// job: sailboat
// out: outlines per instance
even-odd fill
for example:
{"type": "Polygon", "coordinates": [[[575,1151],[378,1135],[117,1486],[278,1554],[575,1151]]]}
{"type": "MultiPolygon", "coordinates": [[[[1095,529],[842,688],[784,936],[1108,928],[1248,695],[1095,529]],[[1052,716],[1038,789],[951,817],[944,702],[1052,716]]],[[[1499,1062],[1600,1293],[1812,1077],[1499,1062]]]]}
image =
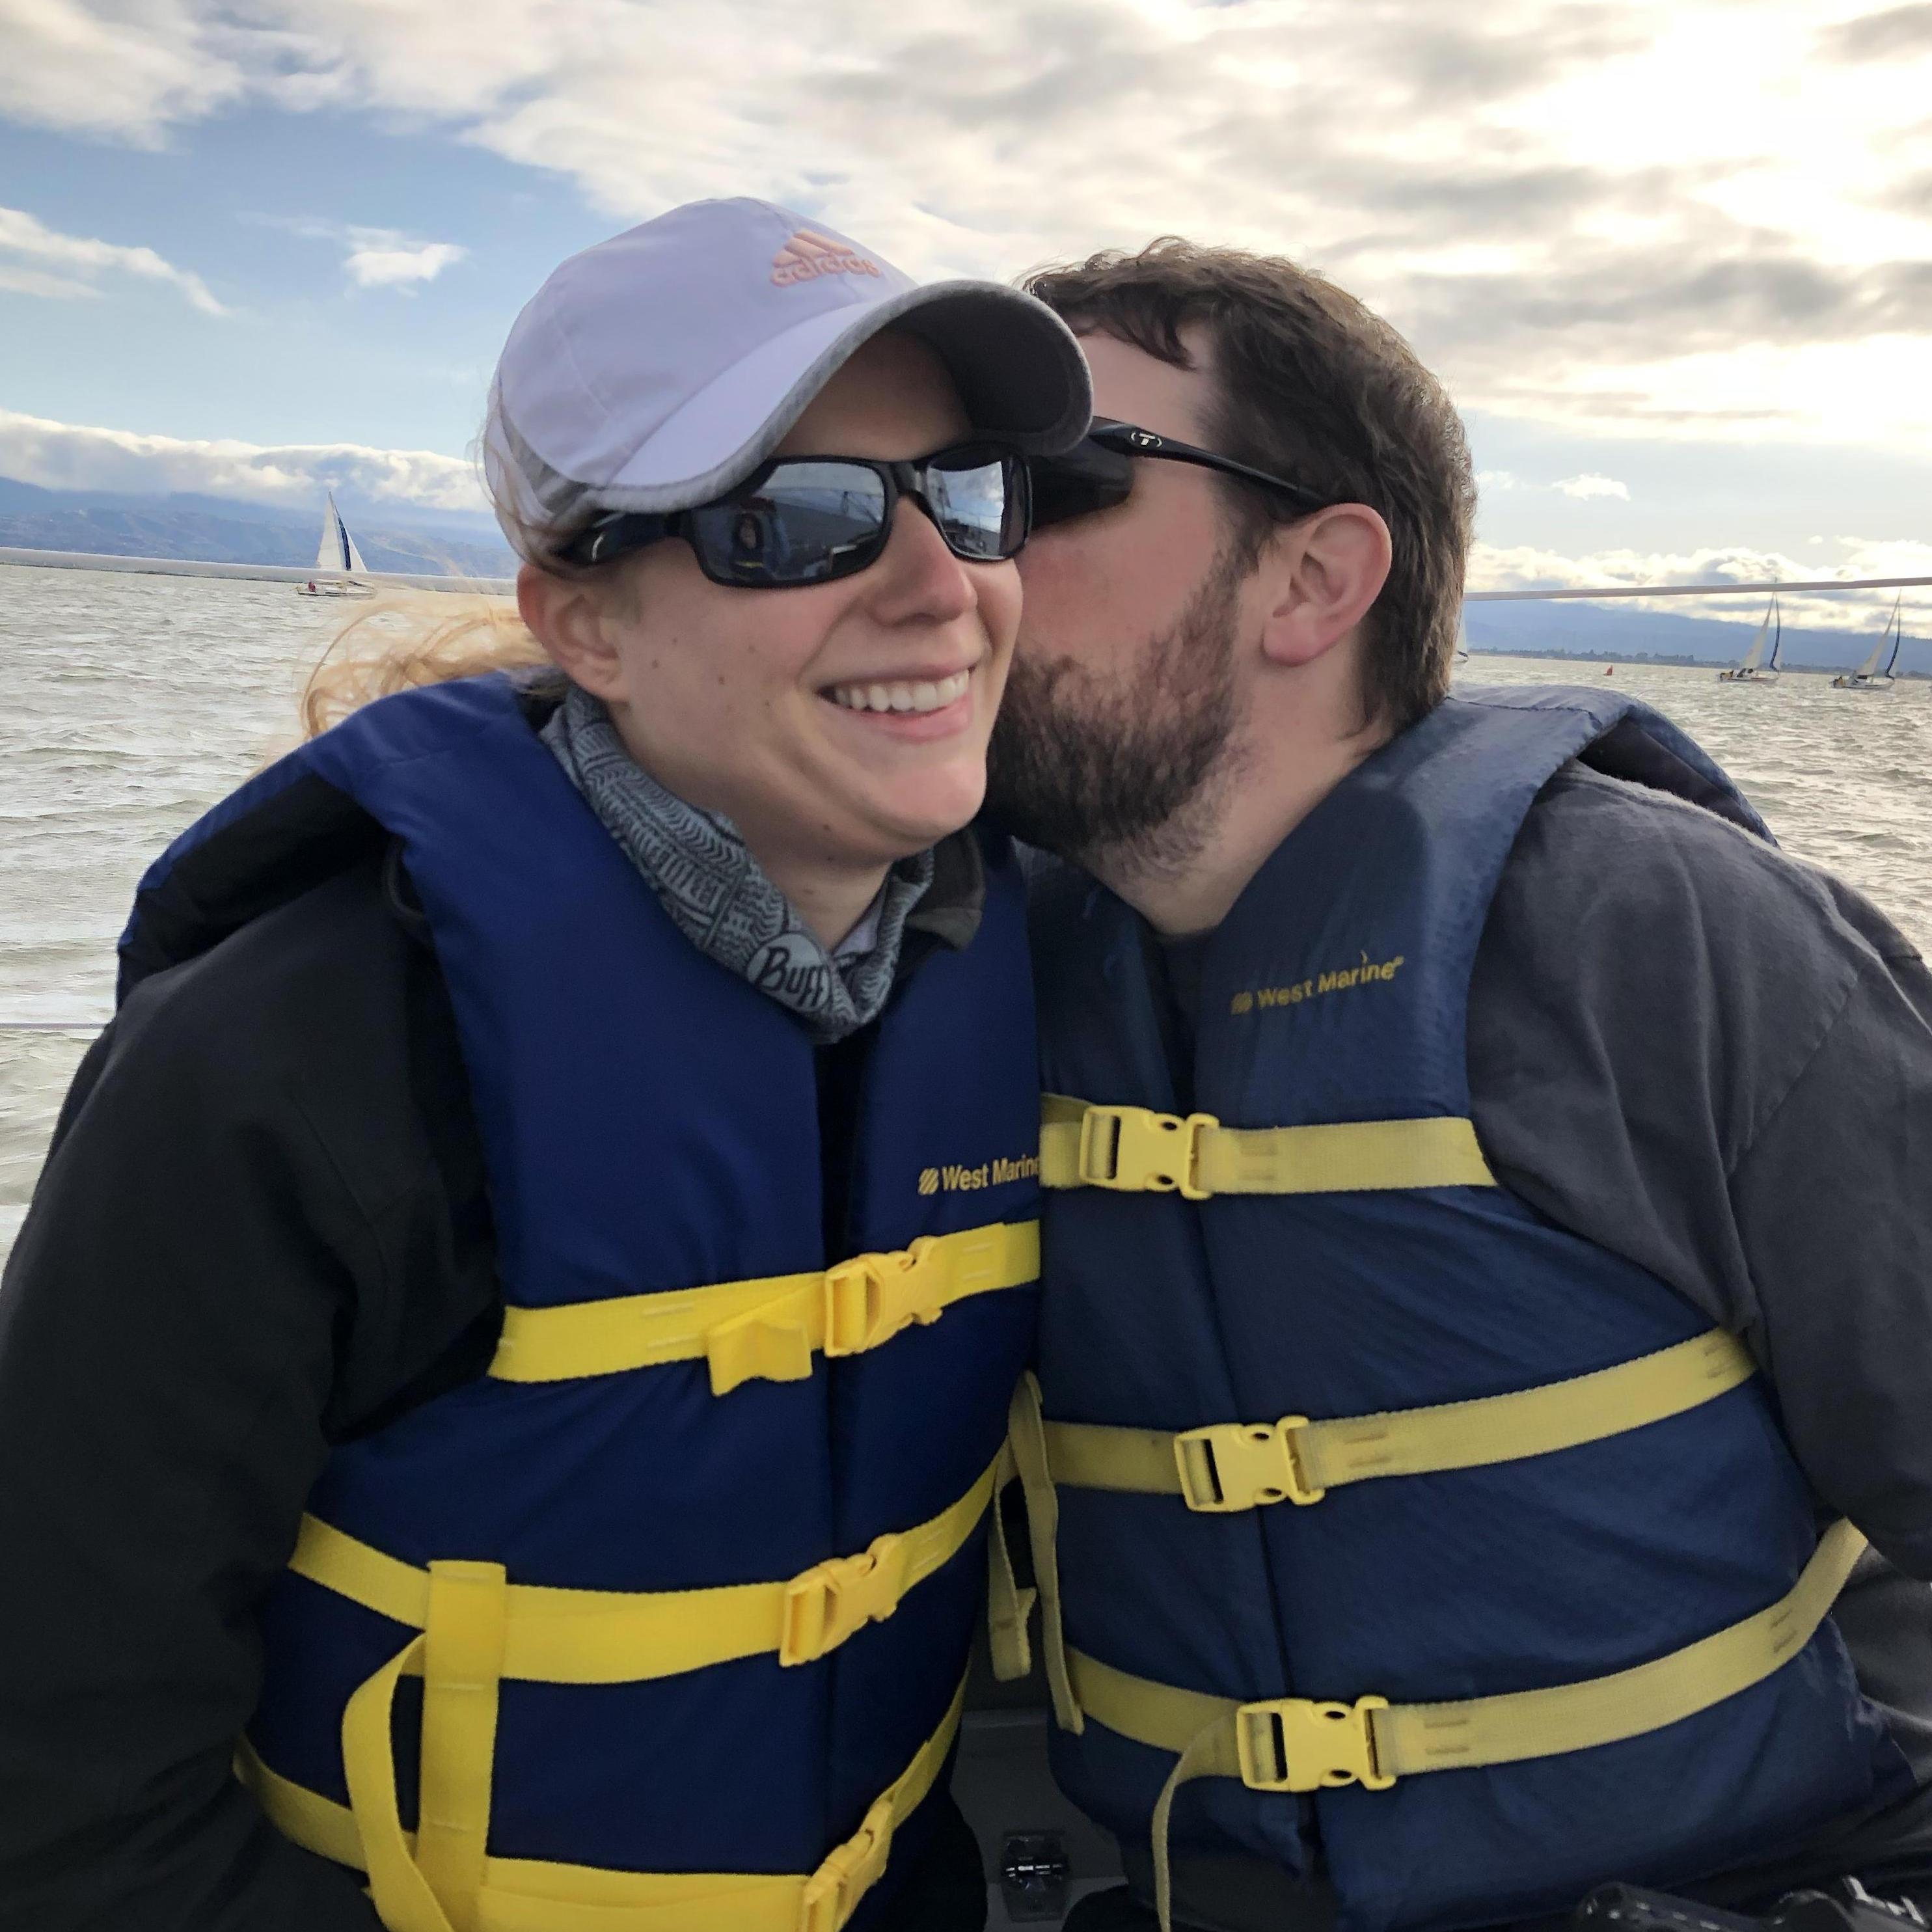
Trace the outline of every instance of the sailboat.
{"type": "Polygon", "coordinates": [[[1781,610],[1778,600],[1774,596],[1746,656],[1736,665],[1718,673],[1718,681],[1736,683],[1766,684],[1776,682],[1779,674],[1778,657],[1781,646],[1781,610]],[[1768,637],[1771,646],[1767,662],[1766,648],[1768,637]]]}
{"type": "Polygon", "coordinates": [[[1902,640],[1900,621],[1900,598],[1895,599],[1894,610],[1872,651],[1857,670],[1834,677],[1832,682],[1833,688],[1867,692],[1890,692],[1895,688],[1893,674],[1902,640]],[[1877,668],[1881,657],[1885,657],[1885,669],[1880,672],[1877,668]]]}
{"type": "Polygon", "coordinates": [[[370,586],[352,580],[366,573],[367,567],[343,520],[331,491],[328,494],[315,567],[316,574],[298,588],[297,594],[310,596],[368,598],[374,594],[370,586]]]}

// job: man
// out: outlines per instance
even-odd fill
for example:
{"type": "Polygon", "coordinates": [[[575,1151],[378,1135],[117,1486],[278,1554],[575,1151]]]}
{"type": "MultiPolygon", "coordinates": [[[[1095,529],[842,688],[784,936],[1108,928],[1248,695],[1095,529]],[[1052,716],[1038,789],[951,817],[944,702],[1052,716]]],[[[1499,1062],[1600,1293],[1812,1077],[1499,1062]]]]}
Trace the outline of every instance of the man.
{"type": "MultiPolygon", "coordinates": [[[[1084,1904],[1080,1927],[1406,1928],[1504,1924],[1566,1911],[1596,1883],[1628,1879],[1754,1910],[1795,1886],[1857,1874],[1881,1894],[1932,1898],[1932,1453],[1922,1393],[1932,1312],[1932,980],[1911,945],[1857,894],[1779,854],[1721,772],[1657,715],[1597,691],[1446,696],[1474,494],[1465,440],[1448,399],[1394,332],[1347,295],[1288,263],[1170,241],[1037,276],[1030,285],[1084,338],[1102,420],[1076,458],[1042,468],[1020,651],[994,750],[994,800],[1010,825],[1060,856],[1035,883],[1034,932],[1049,1103],[1041,1160],[1051,1196],[1038,1386],[1016,1404],[1063,1785],[1120,1839],[1130,1888],[1084,1904]]],[[[996,1604],[995,1652],[1010,1672],[1024,1646],[996,1604]]]]}

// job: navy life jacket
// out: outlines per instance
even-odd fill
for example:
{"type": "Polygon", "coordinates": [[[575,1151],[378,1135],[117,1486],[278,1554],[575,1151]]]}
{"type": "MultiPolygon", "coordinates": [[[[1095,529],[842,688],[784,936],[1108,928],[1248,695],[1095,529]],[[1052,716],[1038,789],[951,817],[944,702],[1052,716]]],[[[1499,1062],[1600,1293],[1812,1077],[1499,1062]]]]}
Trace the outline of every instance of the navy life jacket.
{"type": "Polygon", "coordinates": [[[1546,689],[1454,698],[1360,766],[1271,856],[1214,937],[1202,972],[1192,1117],[1176,1106],[1148,928],[1112,893],[1068,871],[1036,893],[1034,950],[1047,1078],[1046,1270],[1036,1395],[1015,1406],[1057,1712],[1056,1774],[1084,1809],[1155,1855],[1166,1911],[1166,1837],[1330,1878],[1349,1932],[1492,1924],[1567,1910],[1600,1880],[1674,1885],[1775,1852],[1790,1835],[1904,1794],[1910,1778],[1826,1613],[1861,1544],[1848,1525],[1820,1533],[1814,1502],[1742,1347],[1644,1268],[1564,1229],[1494,1183],[1470,1126],[1465,1019],[1478,942],[1506,858],[1538,790],[1573,756],[1690,799],[1769,837],[1709,758],[1654,712],[1620,698],[1546,689]]]}
{"type": "Polygon", "coordinates": [[[984,1509],[1036,1315],[1037,1083],[1022,888],[1009,851],[988,841],[985,916],[970,945],[922,961],[894,996],[867,1066],[851,1166],[850,1262],[826,1252],[813,1047],[794,1016],[687,943],[535,734],[508,681],[492,677],[406,694],[370,706],[247,784],[177,842],[146,878],[123,948],[127,982],[206,943],[356,850],[398,840],[452,998],[483,1148],[506,1316],[490,1372],[335,1450],[312,1496],[290,1568],[262,1608],[266,1676],[242,1768],[283,1830],[312,1850],[368,1871],[376,1907],[394,1932],[591,1932],[591,1928],[823,1932],[879,1914],[888,1858],[916,1856],[931,1825],[919,1807],[945,1768],[982,1578],[984,1509]]]}

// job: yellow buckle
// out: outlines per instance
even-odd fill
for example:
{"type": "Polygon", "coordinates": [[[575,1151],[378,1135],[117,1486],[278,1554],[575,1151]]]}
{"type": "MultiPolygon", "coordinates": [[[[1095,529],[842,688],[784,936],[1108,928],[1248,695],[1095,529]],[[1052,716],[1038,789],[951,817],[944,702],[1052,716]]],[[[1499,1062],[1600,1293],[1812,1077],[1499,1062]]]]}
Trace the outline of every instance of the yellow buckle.
{"type": "Polygon", "coordinates": [[[888,1532],[858,1556],[829,1559],[790,1581],[786,1586],[779,1651],[779,1663],[787,1666],[813,1660],[842,1643],[863,1624],[890,1617],[896,1610],[906,1586],[908,1556],[904,1536],[888,1532]]]}
{"type": "Polygon", "coordinates": [[[813,1371],[812,1343],[803,1323],[793,1316],[774,1316],[770,1306],[748,1312],[713,1327],[706,1334],[705,1343],[712,1393],[721,1396],[752,1378],[790,1382],[808,1378],[813,1371]]]}
{"type": "Polygon", "coordinates": [[[1089,1106],[1082,1120],[1078,1162],[1078,1178],[1084,1185],[1121,1191],[1179,1192],[1185,1198],[1208,1199],[1209,1192],[1198,1185],[1200,1133],[1220,1125],[1216,1116],[1197,1113],[1182,1118],[1129,1105],[1089,1106]]]}
{"type": "Polygon", "coordinates": [[[1289,1416],[1272,1425],[1222,1424],[1205,1426],[1177,1435],[1173,1444],[1184,1502],[1190,1511],[1228,1514],[1288,1500],[1302,1506],[1320,1501],[1327,1491],[1307,1482],[1296,1450],[1295,1432],[1309,1424],[1306,1417],[1289,1416]]]}
{"type": "Polygon", "coordinates": [[[1373,1790],[1388,1789],[1396,1780],[1377,1768],[1370,1712],[1388,1708],[1386,1699],[1369,1695],[1351,1704],[1289,1699],[1242,1706],[1235,1717],[1240,1777],[1249,1788],[1265,1791],[1303,1792],[1358,1784],[1373,1790]]]}
{"type": "Polygon", "coordinates": [[[827,1357],[848,1356],[875,1348],[912,1324],[929,1324],[941,1314],[945,1267],[934,1255],[937,1241],[929,1236],[919,1238],[906,1251],[861,1255],[826,1270],[824,1352],[827,1357]]]}
{"type": "Polygon", "coordinates": [[[839,1932],[863,1895],[882,1875],[889,1858],[896,1822],[891,1804],[884,1797],[874,1803],[854,1836],[832,1851],[805,1886],[798,1919],[799,1932],[839,1932]]]}

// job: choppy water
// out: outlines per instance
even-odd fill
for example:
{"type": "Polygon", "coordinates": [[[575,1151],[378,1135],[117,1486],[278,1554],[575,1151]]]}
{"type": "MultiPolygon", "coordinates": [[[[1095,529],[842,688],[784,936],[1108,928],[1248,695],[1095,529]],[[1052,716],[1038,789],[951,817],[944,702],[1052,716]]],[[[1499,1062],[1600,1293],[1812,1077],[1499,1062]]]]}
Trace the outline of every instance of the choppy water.
{"type": "MultiPolygon", "coordinates": [[[[291,736],[298,686],[344,609],[299,599],[284,585],[0,567],[0,1253],[17,1228],[84,1034],[6,1032],[7,1022],[100,1022],[111,1010],[114,944],[140,873],[172,836],[291,736]]],[[[1911,683],[1886,698],[1834,693],[1826,677],[1790,674],[1768,688],[1720,686],[1710,670],[1617,665],[1615,685],[1657,705],[1706,745],[1739,779],[1789,849],[1834,868],[1875,898],[1920,946],[1932,950],[1932,686],[1911,683]]],[[[1484,657],[1465,676],[1485,682],[1601,682],[1600,664],[1484,657]]]]}

